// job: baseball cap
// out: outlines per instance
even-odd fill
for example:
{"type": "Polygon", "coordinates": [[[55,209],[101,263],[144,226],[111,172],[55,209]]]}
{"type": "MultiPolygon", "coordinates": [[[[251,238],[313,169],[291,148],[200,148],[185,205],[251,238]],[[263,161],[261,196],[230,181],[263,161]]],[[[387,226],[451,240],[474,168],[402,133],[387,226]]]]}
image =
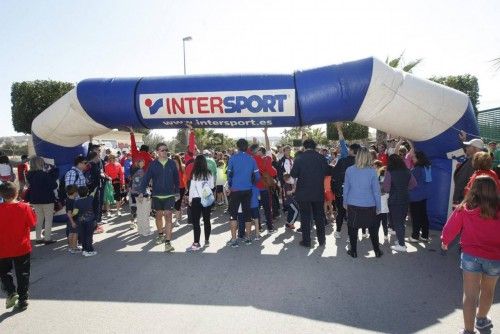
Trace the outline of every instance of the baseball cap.
{"type": "Polygon", "coordinates": [[[203,155],[209,155],[212,153],[208,150],[207,149],[203,150],[203,155]]]}
{"type": "Polygon", "coordinates": [[[481,149],[484,149],[484,142],[480,139],[476,139],[478,138],[474,139],[473,139],[467,142],[463,142],[464,145],[471,146],[481,149]]]}

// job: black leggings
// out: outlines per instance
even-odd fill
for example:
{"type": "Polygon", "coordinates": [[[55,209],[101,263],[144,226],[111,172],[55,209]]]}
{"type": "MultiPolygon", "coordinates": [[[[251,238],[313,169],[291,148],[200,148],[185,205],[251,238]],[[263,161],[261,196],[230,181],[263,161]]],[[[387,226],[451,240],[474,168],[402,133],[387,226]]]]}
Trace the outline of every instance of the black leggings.
{"type": "Polygon", "coordinates": [[[201,199],[198,197],[192,199],[191,208],[191,221],[193,225],[194,237],[194,243],[199,244],[201,231],[200,224],[200,219],[203,215],[204,229],[205,237],[205,241],[209,241],[211,230],[210,216],[211,214],[211,207],[203,207],[201,204],[201,199]]]}
{"type": "MultiPolygon", "coordinates": [[[[379,245],[378,230],[379,232],[379,224],[376,224],[376,225],[368,228],[370,236],[370,237],[374,251],[377,252],[380,250],[379,245]]],[[[348,225],[348,231],[350,243],[351,250],[354,252],[358,251],[357,250],[358,230],[358,228],[354,228],[348,225]]]]}
{"type": "Polygon", "coordinates": [[[420,201],[414,202],[410,202],[410,211],[412,223],[412,237],[417,240],[420,236],[420,231],[422,238],[428,239],[429,235],[429,222],[427,214],[426,203],[426,199],[420,201]]]}
{"type": "Polygon", "coordinates": [[[184,197],[186,188],[180,188],[180,198],[176,201],[174,205],[174,209],[177,211],[180,211],[183,198],[184,197]]]}

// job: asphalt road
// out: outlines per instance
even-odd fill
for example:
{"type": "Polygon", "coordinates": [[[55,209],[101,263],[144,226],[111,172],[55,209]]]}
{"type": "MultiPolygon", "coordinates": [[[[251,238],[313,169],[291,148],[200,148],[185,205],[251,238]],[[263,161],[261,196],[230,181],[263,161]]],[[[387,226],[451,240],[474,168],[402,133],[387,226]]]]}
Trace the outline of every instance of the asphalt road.
{"type": "MultiPolygon", "coordinates": [[[[461,300],[462,296],[461,277],[456,246],[443,256],[439,249],[439,233],[434,231],[432,244],[409,244],[409,253],[393,253],[386,242],[382,247],[385,255],[379,259],[374,257],[369,238],[358,242],[358,259],[351,259],[345,252],[347,233],[342,230],[342,239],[334,239],[332,226],[327,227],[327,247],[306,249],[298,245],[300,234],[285,229],[280,221],[277,234],[268,235],[265,231],[261,240],[249,246],[243,245],[236,249],[224,246],[229,237],[227,218],[219,209],[213,216],[211,246],[198,253],[185,253],[193,238],[191,226],[184,224],[175,229],[173,244],[177,251],[170,254],[164,253],[162,246],[155,245],[152,237],[143,237],[128,228],[127,216],[110,219],[105,226],[106,233],[94,236],[97,256],[89,258],[68,254],[62,224],[55,227],[55,235],[59,242],[49,246],[35,246],[32,255],[31,298],[29,309],[21,314],[4,310],[0,314],[0,333],[250,333],[457,333],[462,326],[461,300]]],[[[498,287],[490,315],[500,328],[500,293],[498,287]]]]}

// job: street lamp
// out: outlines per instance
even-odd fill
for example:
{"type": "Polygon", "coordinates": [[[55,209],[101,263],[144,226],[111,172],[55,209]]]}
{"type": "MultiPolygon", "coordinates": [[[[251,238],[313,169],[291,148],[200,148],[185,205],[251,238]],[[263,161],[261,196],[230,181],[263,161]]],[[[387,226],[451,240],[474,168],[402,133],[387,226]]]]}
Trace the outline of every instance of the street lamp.
{"type": "Polygon", "coordinates": [[[185,47],[185,43],[192,40],[192,38],[191,36],[187,36],[182,39],[183,43],[183,61],[184,71],[184,75],[186,75],[186,58],[185,47]]]}
{"type": "MultiPolygon", "coordinates": [[[[186,57],[185,46],[186,42],[193,40],[191,36],[187,36],[182,39],[183,45],[183,63],[184,75],[186,75],[186,57]]],[[[184,135],[186,146],[188,143],[189,139],[189,133],[188,129],[184,129],[184,135]]]]}

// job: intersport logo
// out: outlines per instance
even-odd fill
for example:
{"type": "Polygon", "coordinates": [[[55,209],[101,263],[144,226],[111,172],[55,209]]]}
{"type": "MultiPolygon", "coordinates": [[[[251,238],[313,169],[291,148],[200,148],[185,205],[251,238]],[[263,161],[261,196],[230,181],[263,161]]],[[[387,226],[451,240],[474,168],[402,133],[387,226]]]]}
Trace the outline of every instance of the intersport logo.
{"type": "Polygon", "coordinates": [[[291,89],[276,90],[240,91],[216,92],[172,93],[139,94],[139,100],[142,117],[146,119],[191,118],[212,118],[267,117],[295,117],[295,90],[291,89]]]}

